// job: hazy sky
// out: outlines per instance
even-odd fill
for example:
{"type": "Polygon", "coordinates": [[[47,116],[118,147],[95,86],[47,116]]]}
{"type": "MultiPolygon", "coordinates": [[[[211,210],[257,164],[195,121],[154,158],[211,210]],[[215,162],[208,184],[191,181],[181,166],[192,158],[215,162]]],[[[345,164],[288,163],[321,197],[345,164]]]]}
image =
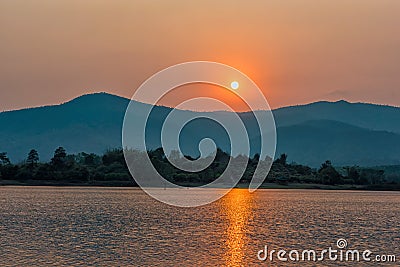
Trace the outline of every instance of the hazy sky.
{"type": "MultiPolygon", "coordinates": [[[[176,63],[195,60],[205,60],[221,62],[235,67],[250,76],[262,89],[272,107],[277,107],[321,100],[336,100],[340,99],[387,104],[400,106],[400,0],[333,0],[329,1],[313,0],[240,1],[224,0],[215,1],[133,0],[0,0],[0,111],[63,102],[85,93],[104,91],[129,97],[142,82],[155,72],[176,63]]],[[[167,104],[176,98],[163,100],[167,104]]]]}

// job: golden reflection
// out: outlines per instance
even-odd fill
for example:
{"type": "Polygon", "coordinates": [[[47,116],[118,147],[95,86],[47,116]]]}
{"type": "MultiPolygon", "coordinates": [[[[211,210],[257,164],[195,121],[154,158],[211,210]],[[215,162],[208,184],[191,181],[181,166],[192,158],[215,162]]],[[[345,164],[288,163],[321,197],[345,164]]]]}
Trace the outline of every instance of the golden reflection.
{"type": "Polygon", "coordinates": [[[228,227],[226,230],[226,240],[227,250],[225,254],[225,260],[226,266],[245,266],[244,257],[244,250],[247,242],[246,229],[248,222],[252,215],[252,196],[247,189],[234,189],[224,197],[222,203],[222,209],[228,222],[228,227]]]}

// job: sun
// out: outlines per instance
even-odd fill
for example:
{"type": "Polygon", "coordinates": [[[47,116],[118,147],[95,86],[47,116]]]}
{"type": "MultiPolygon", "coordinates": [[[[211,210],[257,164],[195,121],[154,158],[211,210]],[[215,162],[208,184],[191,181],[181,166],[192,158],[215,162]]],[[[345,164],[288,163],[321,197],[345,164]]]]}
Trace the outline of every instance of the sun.
{"type": "Polygon", "coordinates": [[[232,89],[234,89],[235,90],[239,88],[239,83],[236,81],[232,81],[230,85],[232,89]]]}

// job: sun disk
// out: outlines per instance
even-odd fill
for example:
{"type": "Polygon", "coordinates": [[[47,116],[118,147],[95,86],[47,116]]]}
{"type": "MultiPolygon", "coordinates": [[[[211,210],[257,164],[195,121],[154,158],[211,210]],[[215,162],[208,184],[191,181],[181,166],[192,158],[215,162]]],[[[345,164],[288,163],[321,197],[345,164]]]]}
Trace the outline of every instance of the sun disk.
{"type": "Polygon", "coordinates": [[[239,88],[239,83],[237,81],[233,81],[232,83],[231,81],[231,88],[235,90],[239,88]]]}

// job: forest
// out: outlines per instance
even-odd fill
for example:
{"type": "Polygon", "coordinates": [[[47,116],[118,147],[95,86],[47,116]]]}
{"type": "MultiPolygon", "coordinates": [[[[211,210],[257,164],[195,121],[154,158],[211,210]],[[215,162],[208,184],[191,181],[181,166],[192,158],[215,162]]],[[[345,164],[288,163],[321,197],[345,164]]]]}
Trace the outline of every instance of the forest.
{"type": "MultiPolygon", "coordinates": [[[[137,186],[128,169],[122,149],[109,150],[102,155],[84,153],[70,154],[62,147],[58,147],[54,152],[53,156],[49,162],[40,161],[39,153],[34,149],[28,152],[25,161],[18,163],[12,163],[5,152],[0,153],[0,185],[10,184],[15,185],[92,185],[117,186],[137,186]]],[[[398,190],[400,186],[400,176],[391,174],[389,180],[385,175],[385,168],[365,168],[354,166],[336,167],[328,159],[318,168],[313,168],[299,164],[288,162],[288,155],[283,154],[274,161],[264,184],[273,183],[284,186],[291,184],[344,185],[352,185],[358,188],[398,190]]],[[[201,172],[186,172],[176,168],[169,162],[162,148],[154,150],[143,152],[134,151],[133,157],[140,157],[147,153],[154,167],[168,180],[176,184],[188,186],[198,186],[214,181],[223,173],[227,166],[229,160],[247,162],[247,167],[238,184],[248,184],[260,159],[258,154],[251,158],[240,156],[233,158],[218,148],[212,164],[201,172]]],[[[195,160],[189,156],[183,156],[189,160],[195,160]]]]}

